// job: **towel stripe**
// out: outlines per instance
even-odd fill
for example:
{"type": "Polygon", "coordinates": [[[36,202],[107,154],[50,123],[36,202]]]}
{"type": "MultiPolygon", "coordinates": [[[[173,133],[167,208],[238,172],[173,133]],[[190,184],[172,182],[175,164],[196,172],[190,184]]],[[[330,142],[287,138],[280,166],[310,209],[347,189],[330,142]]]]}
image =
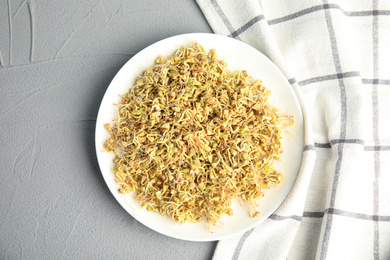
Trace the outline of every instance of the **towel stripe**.
{"type": "MultiPolygon", "coordinates": [[[[291,84],[297,83],[300,87],[308,85],[315,83],[339,79],[343,78],[343,79],[347,78],[356,77],[361,77],[360,72],[356,71],[351,71],[349,72],[331,74],[320,76],[310,78],[298,81],[294,78],[289,79],[288,82],[291,84]]],[[[362,78],[362,84],[369,84],[386,85],[390,85],[390,79],[380,79],[376,78],[374,79],[362,78]]]]}
{"type": "Polygon", "coordinates": [[[254,230],[254,228],[252,228],[252,229],[244,233],[244,234],[240,239],[237,245],[233,255],[232,260],[237,260],[239,256],[242,249],[243,245],[248,237],[251,235],[254,230]]]}
{"type": "Polygon", "coordinates": [[[269,218],[273,220],[278,221],[291,220],[300,221],[304,218],[322,218],[326,215],[336,215],[349,218],[364,220],[378,222],[390,222],[390,216],[386,216],[365,214],[361,213],[348,211],[340,209],[332,208],[327,208],[325,211],[321,212],[304,211],[302,216],[294,215],[285,216],[274,214],[272,214],[269,218]]]}
{"type": "MultiPolygon", "coordinates": [[[[376,150],[374,153],[374,167],[375,177],[373,185],[373,215],[377,216],[379,212],[379,191],[380,167],[380,151],[376,150]]],[[[373,85],[372,94],[373,118],[373,137],[375,146],[380,146],[380,142],[378,125],[379,121],[378,96],[378,85],[376,81],[373,85]]],[[[379,50],[378,46],[379,44],[378,19],[379,19],[377,15],[373,15],[372,32],[373,42],[373,77],[378,79],[378,64],[379,50]]],[[[374,259],[379,259],[379,223],[377,217],[374,221],[374,239],[373,243],[374,251],[374,259]]],[[[373,0],[373,14],[378,7],[378,0],[373,0]]]]}
{"type": "MultiPolygon", "coordinates": [[[[218,14],[222,21],[228,30],[230,34],[231,33],[235,31],[232,25],[229,20],[226,16],[222,9],[218,3],[217,0],[210,0],[211,3],[215,10],[218,14]]],[[[237,35],[237,39],[239,39],[238,37],[237,35]]]]}
{"type": "MultiPolygon", "coordinates": [[[[328,30],[334,64],[337,74],[342,73],[339,54],[337,43],[333,26],[333,23],[329,9],[324,9],[325,14],[325,18],[328,30]]],[[[342,78],[338,78],[340,93],[340,134],[340,139],[345,139],[346,135],[347,115],[346,96],[346,92],[344,82],[342,78]]],[[[330,204],[330,208],[334,208],[336,199],[337,191],[341,170],[341,166],[343,159],[343,150],[344,146],[341,142],[337,149],[338,154],[338,158],[336,162],[334,176],[331,191],[330,204]]],[[[322,247],[320,249],[320,259],[326,259],[332,226],[333,220],[333,215],[329,214],[325,220],[325,227],[322,247]]],[[[325,5],[327,0],[323,0],[325,5]]]]}
{"type": "Polygon", "coordinates": [[[299,11],[282,17],[273,19],[268,21],[269,26],[270,25],[274,25],[301,17],[311,13],[323,10],[335,9],[340,11],[346,16],[355,16],[359,17],[364,16],[382,16],[380,15],[386,16],[390,15],[390,10],[377,10],[371,11],[373,10],[361,11],[347,11],[341,8],[340,5],[334,4],[321,4],[323,5],[318,5],[308,8],[299,11]]]}
{"type": "Polygon", "coordinates": [[[333,141],[333,140],[329,143],[315,143],[314,146],[316,148],[331,148],[332,146],[333,145],[341,143],[354,144],[363,145],[364,147],[364,151],[390,151],[390,146],[388,145],[364,145],[364,142],[363,140],[355,139],[350,139],[352,140],[346,139],[344,140],[338,139],[333,141]]]}
{"type": "Polygon", "coordinates": [[[365,146],[364,150],[367,151],[390,151],[390,146],[382,145],[376,145],[374,146],[365,146]]]}
{"type": "Polygon", "coordinates": [[[237,38],[238,36],[239,35],[244,32],[251,27],[256,23],[264,19],[264,15],[257,15],[241,27],[229,35],[229,37],[237,38]]]}
{"type": "Polygon", "coordinates": [[[302,217],[297,215],[283,216],[275,214],[271,214],[269,218],[276,221],[292,220],[301,221],[302,219],[302,217]]]}
{"type": "Polygon", "coordinates": [[[299,85],[302,86],[303,86],[314,83],[331,80],[339,79],[343,78],[356,77],[360,77],[360,72],[356,71],[350,71],[352,72],[348,72],[342,73],[332,74],[316,77],[310,78],[305,80],[299,81],[299,85]]]}
{"type": "Polygon", "coordinates": [[[363,84],[367,84],[384,85],[390,85],[390,80],[388,79],[384,80],[386,79],[381,79],[375,78],[377,79],[362,79],[363,84]]]}

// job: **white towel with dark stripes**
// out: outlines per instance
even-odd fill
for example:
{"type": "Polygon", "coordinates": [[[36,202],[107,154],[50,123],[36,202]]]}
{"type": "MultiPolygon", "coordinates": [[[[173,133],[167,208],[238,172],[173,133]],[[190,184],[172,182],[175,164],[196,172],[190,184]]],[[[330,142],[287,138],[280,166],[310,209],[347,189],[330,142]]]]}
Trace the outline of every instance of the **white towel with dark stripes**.
{"type": "Polygon", "coordinates": [[[302,167],[299,177],[291,193],[278,210],[257,227],[239,236],[219,241],[213,259],[217,260],[236,259],[390,259],[390,24],[390,1],[380,0],[341,0],[337,1],[317,0],[196,0],[215,33],[232,37],[252,45],[271,59],[282,71],[289,80],[301,103],[305,119],[305,148],[302,167]]]}

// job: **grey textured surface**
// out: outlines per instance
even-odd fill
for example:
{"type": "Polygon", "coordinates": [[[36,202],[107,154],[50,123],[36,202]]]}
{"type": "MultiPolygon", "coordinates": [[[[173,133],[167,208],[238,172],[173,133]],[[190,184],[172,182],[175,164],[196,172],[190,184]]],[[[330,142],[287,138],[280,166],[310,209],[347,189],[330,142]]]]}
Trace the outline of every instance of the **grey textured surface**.
{"type": "Polygon", "coordinates": [[[202,243],[182,241],[161,235],[138,223],[116,202],[103,181],[95,156],[94,143],[95,120],[100,102],[109,83],[121,66],[137,52],[154,42],[169,36],[190,32],[212,32],[194,0],[147,1],[109,0],[96,1],[92,0],[78,1],[0,0],[0,145],[1,149],[0,166],[0,259],[211,259],[216,242],[202,243]]]}

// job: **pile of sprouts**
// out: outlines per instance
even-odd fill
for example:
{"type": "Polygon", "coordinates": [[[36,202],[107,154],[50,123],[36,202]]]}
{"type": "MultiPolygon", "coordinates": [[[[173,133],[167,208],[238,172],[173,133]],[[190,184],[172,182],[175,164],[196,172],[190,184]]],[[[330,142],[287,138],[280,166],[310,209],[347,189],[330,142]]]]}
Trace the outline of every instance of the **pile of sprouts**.
{"type": "Polygon", "coordinates": [[[279,161],[282,152],[281,141],[285,128],[294,123],[294,118],[280,115],[277,108],[269,104],[270,90],[263,86],[260,80],[253,80],[245,70],[232,73],[227,69],[227,64],[222,60],[217,59],[216,50],[206,52],[200,44],[194,42],[192,47],[182,47],[170,58],[158,57],[155,64],[144,72],[126,94],[121,95],[117,117],[112,124],[105,124],[111,136],[105,144],[105,151],[115,152],[115,181],[121,185],[119,192],[125,194],[134,193],[142,208],[169,216],[178,223],[206,221],[210,225],[220,224],[221,215],[233,215],[232,200],[236,198],[250,204],[249,216],[254,217],[259,216],[258,201],[270,187],[280,184],[284,176],[275,169],[274,163],[279,161]]]}

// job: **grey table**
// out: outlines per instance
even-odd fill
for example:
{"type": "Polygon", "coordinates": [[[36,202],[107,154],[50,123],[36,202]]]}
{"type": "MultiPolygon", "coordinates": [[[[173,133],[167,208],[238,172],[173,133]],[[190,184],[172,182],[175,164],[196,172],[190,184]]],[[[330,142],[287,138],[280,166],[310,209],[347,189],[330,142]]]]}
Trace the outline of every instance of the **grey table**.
{"type": "Polygon", "coordinates": [[[153,231],[136,221],[118,204],[104,183],[98,166],[94,148],[94,138],[95,122],[100,102],[110,82],[121,66],[136,53],[154,42],[173,35],[191,32],[212,32],[194,0],[145,1],[125,0],[80,0],[58,1],[28,0],[2,0],[0,4],[0,143],[1,150],[0,163],[0,259],[211,259],[216,242],[202,243],[183,241],[167,237],[153,231]]]}

